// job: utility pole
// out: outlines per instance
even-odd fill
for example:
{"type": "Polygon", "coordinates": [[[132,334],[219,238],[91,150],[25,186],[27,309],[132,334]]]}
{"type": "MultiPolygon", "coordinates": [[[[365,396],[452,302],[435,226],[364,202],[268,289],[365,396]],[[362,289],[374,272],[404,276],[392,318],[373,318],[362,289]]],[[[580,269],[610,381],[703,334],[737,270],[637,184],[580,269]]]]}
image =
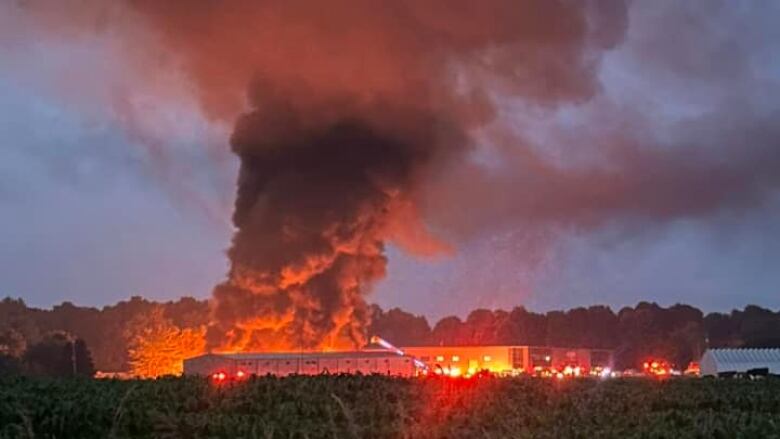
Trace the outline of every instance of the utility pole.
{"type": "Polygon", "coordinates": [[[77,374],[77,372],[76,343],[75,339],[71,342],[72,350],[72,356],[71,354],[72,360],[73,374],[74,378],[77,374]]]}
{"type": "Polygon", "coordinates": [[[71,346],[71,355],[72,371],[74,378],[77,373],[76,342],[76,338],[72,334],[68,334],[67,339],[71,346]]]}

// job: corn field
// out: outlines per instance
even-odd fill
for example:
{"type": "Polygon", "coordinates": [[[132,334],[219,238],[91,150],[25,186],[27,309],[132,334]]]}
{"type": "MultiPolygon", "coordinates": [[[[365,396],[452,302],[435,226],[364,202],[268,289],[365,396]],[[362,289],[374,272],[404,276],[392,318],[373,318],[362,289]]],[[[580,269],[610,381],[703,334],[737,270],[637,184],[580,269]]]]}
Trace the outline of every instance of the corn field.
{"type": "Polygon", "coordinates": [[[431,379],[399,379],[380,376],[305,376],[284,378],[264,377],[217,385],[204,378],[187,377],[129,381],[74,379],[0,378],[0,438],[346,438],[758,438],[780,437],[780,380],[770,378],[758,381],[699,379],[674,379],[663,381],[644,379],[619,379],[603,381],[584,379],[558,381],[531,378],[453,380],[431,379]]]}

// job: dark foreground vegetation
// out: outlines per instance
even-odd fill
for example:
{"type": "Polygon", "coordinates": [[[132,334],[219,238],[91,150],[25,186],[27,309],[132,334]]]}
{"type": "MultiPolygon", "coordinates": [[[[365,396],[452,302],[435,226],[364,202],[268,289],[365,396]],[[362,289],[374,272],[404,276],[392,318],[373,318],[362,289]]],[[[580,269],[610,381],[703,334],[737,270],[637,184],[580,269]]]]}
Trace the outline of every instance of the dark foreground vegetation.
{"type": "Polygon", "coordinates": [[[0,379],[0,438],[108,438],[112,437],[229,438],[548,438],[780,438],[780,379],[755,380],[673,379],[661,382],[647,379],[585,380],[560,381],[537,379],[408,380],[374,376],[323,376],[319,377],[258,378],[239,383],[218,386],[199,378],[172,378],[143,381],[117,381],[78,379],[12,378],[0,379]]]}

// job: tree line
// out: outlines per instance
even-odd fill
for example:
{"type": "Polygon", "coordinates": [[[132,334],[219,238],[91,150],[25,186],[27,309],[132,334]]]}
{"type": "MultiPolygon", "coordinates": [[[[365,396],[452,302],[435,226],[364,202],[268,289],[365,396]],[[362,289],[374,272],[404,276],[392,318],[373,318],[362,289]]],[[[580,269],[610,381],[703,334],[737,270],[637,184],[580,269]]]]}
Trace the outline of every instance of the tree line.
{"type": "MultiPolygon", "coordinates": [[[[444,345],[528,345],[614,349],[617,368],[635,368],[649,357],[661,357],[681,368],[698,358],[707,347],[780,347],[780,313],[753,305],[726,313],[705,313],[694,307],[682,304],[666,307],[641,301],[637,306],[623,308],[616,312],[607,306],[580,307],[564,311],[534,312],[520,306],[510,310],[475,309],[464,319],[454,316],[444,317],[431,326],[426,318],[397,308],[386,310],[372,304],[369,335],[378,335],[399,346],[444,345]]],[[[210,310],[208,301],[187,297],[168,302],[155,302],[137,296],[104,308],[84,307],[65,302],[50,309],[29,308],[21,299],[6,298],[0,301],[0,369],[22,369],[31,373],[66,374],[81,370],[85,373],[92,368],[106,372],[129,371],[141,376],[181,372],[181,358],[199,354],[205,348],[203,335],[208,324],[210,310]],[[41,365],[56,364],[49,369],[41,365]]]]}
{"type": "Polygon", "coordinates": [[[401,346],[430,345],[527,345],[561,347],[614,349],[616,366],[621,369],[636,368],[649,358],[662,358],[681,368],[698,359],[706,348],[743,347],[780,347],[780,313],[753,305],[726,313],[713,312],[705,315],[702,311],[689,305],[677,304],[666,308],[654,303],[641,302],[634,307],[625,307],[616,312],[606,306],[579,307],[565,311],[533,312],[519,305],[510,311],[478,309],[473,311],[464,319],[452,316],[442,318],[431,328],[424,317],[411,314],[396,308],[386,311],[374,306],[371,331],[401,346]]]}
{"type": "Polygon", "coordinates": [[[47,334],[39,340],[29,344],[25,341],[20,339],[19,334],[12,331],[4,331],[0,336],[0,376],[7,374],[22,374],[66,377],[71,376],[92,377],[95,373],[94,365],[89,351],[84,340],[62,331],[55,331],[47,334]]]}

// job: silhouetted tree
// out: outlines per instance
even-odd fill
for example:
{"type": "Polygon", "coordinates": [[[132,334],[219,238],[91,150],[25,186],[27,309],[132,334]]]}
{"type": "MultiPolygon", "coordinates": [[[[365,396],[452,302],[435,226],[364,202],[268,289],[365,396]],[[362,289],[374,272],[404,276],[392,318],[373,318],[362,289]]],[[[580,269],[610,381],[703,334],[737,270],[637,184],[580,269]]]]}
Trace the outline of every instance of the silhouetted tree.
{"type": "Polygon", "coordinates": [[[463,327],[463,322],[457,316],[449,316],[441,319],[433,328],[431,338],[434,345],[459,345],[464,344],[462,335],[463,327]]]}
{"type": "Polygon", "coordinates": [[[29,347],[23,357],[26,370],[31,374],[62,377],[71,376],[79,376],[92,377],[95,372],[90,353],[83,340],[75,338],[64,332],[58,332],[47,335],[39,342],[29,347]]]}
{"type": "Polygon", "coordinates": [[[463,323],[461,329],[461,333],[463,338],[460,342],[463,344],[476,345],[489,345],[496,344],[497,321],[493,311],[485,309],[478,309],[471,312],[463,323]]]}
{"type": "Polygon", "coordinates": [[[609,307],[603,306],[592,306],[587,309],[581,335],[580,346],[584,347],[613,349],[618,346],[620,338],[618,327],[619,322],[618,317],[609,307]]]}
{"type": "Polygon", "coordinates": [[[541,346],[547,344],[547,319],[545,315],[540,314],[527,311],[523,306],[516,307],[509,313],[509,319],[512,323],[513,327],[516,332],[513,344],[541,346]]]}
{"type": "Polygon", "coordinates": [[[204,300],[198,300],[191,297],[183,297],[178,300],[162,304],[164,310],[164,314],[166,318],[170,319],[173,324],[181,328],[194,328],[207,325],[209,324],[210,310],[208,302],[204,300]]]}
{"type": "Polygon", "coordinates": [[[742,345],[742,341],[739,332],[739,324],[731,315],[719,313],[711,313],[704,317],[704,323],[707,340],[707,347],[738,347],[742,345]]]}
{"type": "Polygon", "coordinates": [[[0,329],[4,332],[9,330],[20,334],[28,344],[38,341],[42,333],[40,324],[41,316],[45,311],[27,307],[22,299],[13,299],[8,297],[0,301],[0,329]]]}
{"type": "Polygon", "coordinates": [[[19,374],[22,370],[20,360],[16,357],[6,354],[0,353],[0,377],[8,375],[14,375],[19,374]]]}
{"type": "Polygon", "coordinates": [[[744,310],[739,317],[740,337],[745,347],[780,347],[780,317],[780,313],[775,313],[767,309],[752,305],[748,305],[744,310]]]}
{"type": "Polygon", "coordinates": [[[398,346],[417,346],[429,344],[431,335],[431,329],[425,317],[413,315],[398,308],[393,308],[384,313],[378,305],[371,305],[371,324],[368,330],[370,336],[377,335],[385,339],[398,346]]]}

